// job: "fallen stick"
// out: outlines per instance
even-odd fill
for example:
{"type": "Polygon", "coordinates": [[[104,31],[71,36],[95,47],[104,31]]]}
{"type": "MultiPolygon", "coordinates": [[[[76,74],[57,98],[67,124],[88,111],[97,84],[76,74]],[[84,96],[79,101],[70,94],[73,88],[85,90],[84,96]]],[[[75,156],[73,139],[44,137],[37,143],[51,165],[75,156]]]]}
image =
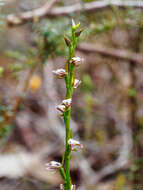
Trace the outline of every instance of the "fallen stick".
{"type": "Polygon", "coordinates": [[[39,19],[43,17],[50,16],[54,17],[57,16],[64,16],[62,15],[69,16],[71,14],[83,11],[86,12],[97,11],[102,10],[106,8],[108,8],[112,6],[116,6],[121,8],[130,7],[136,8],[143,9],[143,1],[139,0],[134,1],[132,0],[125,0],[127,1],[119,0],[106,0],[100,1],[100,0],[88,3],[80,4],[82,3],[77,3],[72,5],[60,7],[58,7],[51,9],[54,4],[57,0],[53,0],[53,1],[48,2],[40,8],[25,12],[19,13],[18,15],[14,14],[12,14],[8,15],[7,20],[8,24],[13,25],[18,25],[30,20],[39,19]]]}
{"type": "Polygon", "coordinates": [[[96,45],[91,44],[87,43],[83,43],[76,49],[79,51],[86,53],[91,53],[100,54],[107,57],[112,57],[117,59],[121,59],[125,60],[132,61],[139,63],[143,63],[143,54],[139,53],[132,52],[127,50],[123,50],[111,48],[99,47],[96,45]]]}

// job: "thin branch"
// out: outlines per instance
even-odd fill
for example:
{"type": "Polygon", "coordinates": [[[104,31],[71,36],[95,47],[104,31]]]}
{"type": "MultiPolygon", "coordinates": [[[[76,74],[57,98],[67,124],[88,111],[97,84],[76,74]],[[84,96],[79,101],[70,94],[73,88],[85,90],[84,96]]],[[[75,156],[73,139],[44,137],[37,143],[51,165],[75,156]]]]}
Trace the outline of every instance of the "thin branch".
{"type": "Polygon", "coordinates": [[[100,1],[100,0],[89,3],[85,3],[83,4],[77,3],[73,5],[61,7],[54,8],[51,10],[50,10],[51,8],[57,0],[53,0],[53,1],[48,2],[40,8],[30,11],[20,13],[19,15],[15,15],[15,14],[8,15],[7,20],[8,24],[15,25],[21,24],[25,22],[30,20],[34,20],[34,18],[39,19],[46,16],[60,16],[64,15],[68,16],[73,13],[76,13],[82,11],[87,12],[103,10],[103,9],[108,8],[111,6],[117,6],[121,8],[128,7],[138,8],[143,9],[143,1],[141,0],[135,0],[137,1],[129,0],[124,1],[122,0],[106,0],[100,1]]]}
{"type": "Polygon", "coordinates": [[[97,53],[107,57],[111,57],[115,58],[120,59],[131,61],[137,62],[138,63],[142,63],[143,61],[143,54],[139,53],[135,53],[127,50],[122,50],[111,48],[99,47],[92,44],[87,43],[83,43],[76,49],[79,51],[86,53],[93,53],[97,54],[97,53]]]}
{"type": "Polygon", "coordinates": [[[47,14],[52,7],[57,1],[58,0],[51,0],[49,1],[43,6],[42,7],[31,11],[23,12],[18,15],[12,14],[8,15],[7,20],[8,24],[11,25],[18,25],[30,20],[39,19],[47,14]]]}
{"type": "Polygon", "coordinates": [[[47,15],[55,16],[62,15],[67,15],[81,11],[87,12],[96,11],[102,10],[111,6],[117,6],[121,8],[127,7],[140,8],[142,9],[143,7],[143,1],[139,0],[135,1],[129,0],[124,1],[122,0],[104,0],[102,1],[96,1],[89,3],[82,4],[78,3],[70,6],[61,7],[57,8],[55,8],[49,13],[47,15]]]}

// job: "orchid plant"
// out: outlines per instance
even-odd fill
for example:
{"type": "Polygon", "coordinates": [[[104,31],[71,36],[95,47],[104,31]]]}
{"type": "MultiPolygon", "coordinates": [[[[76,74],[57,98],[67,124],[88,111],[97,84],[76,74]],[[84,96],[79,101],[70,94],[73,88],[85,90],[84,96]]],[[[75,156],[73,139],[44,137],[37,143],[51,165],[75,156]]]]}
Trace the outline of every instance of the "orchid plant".
{"type": "Polygon", "coordinates": [[[60,113],[61,117],[63,117],[65,125],[65,130],[66,134],[65,139],[65,151],[63,155],[62,162],[63,163],[52,161],[46,164],[46,169],[51,170],[59,170],[63,180],[63,184],[60,185],[60,189],[63,190],[74,190],[76,189],[75,185],[72,184],[70,173],[70,162],[71,152],[77,150],[77,148],[83,148],[83,145],[78,141],[73,139],[72,130],[70,127],[71,110],[73,91],[81,84],[81,80],[75,79],[75,68],[79,66],[81,64],[82,60],[80,57],[76,57],[75,54],[75,50],[77,43],[78,38],[81,34],[82,30],[79,29],[80,25],[80,23],[76,24],[72,19],[71,35],[71,39],[64,37],[67,46],[69,50],[69,53],[68,60],[66,64],[66,69],[58,69],[52,72],[57,78],[61,79],[65,78],[66,90],[66,95],[65,100],[62,101],[61,104],[56,107],[57,109],[60,113]]]}

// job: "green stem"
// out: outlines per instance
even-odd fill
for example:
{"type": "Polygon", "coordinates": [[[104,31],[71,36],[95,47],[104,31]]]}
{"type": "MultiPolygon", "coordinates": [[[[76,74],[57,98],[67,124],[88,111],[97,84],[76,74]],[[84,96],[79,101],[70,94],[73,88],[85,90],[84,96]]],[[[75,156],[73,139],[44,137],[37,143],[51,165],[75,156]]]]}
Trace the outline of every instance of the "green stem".
{"type": "Polygon", "coordinates": [[[70,120],[71,110],[69,110],[65,112],[64,116],[64,120],[66,129],[66,133],[65,146],[65,168],[66,172],[65,170],[66,176],[66,181],[65,188],[66,190],[70,190],[71,186],[71,182],[70,171],[70,152],[71,152],[68,145],[68,141],[70,138],[70,120]]]}
{"type": "Polygon", "coordinates": [[[62,177],[65,182],[66,182],[66,177],[64,169],[61,167],[59,170],[62,177]]]}
{"type": "MultiPolygon", "coordinates": [[[[68,144],[68,141],[71,137],[70,121],[71,115],[71,108],[64,113],[64,120],[66,132],[65,143],[65,152],[63,156],[62,165],[66,166],[65,167],[65,171],[66,179],[64,180],[65,184],[65,190],[71,190],[71,184],[70,167],[70,155],[71,151],[68,144]]],[[[68,74],[65,78],[67,92],[66,90],[66,99],[72,98],[73,92],[74,73],[74,65],[72,63],[72,59],[75,55],[75,51],[76,45],[77,40],[75,35],[75,31],[72,27],[72,44],[69,48],[69,58],[66,66],[66,70],[68,73],[68,74]]]]}

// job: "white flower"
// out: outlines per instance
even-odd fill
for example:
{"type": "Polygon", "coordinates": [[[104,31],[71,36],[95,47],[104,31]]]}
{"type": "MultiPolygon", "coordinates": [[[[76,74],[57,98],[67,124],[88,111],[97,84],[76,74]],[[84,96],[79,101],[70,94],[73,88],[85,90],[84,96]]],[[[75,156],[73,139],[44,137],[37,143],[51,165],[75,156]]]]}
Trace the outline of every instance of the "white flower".
{"type": "Polygon", "coordinates": [[[82,61],[84,60],[79,57],[73,57],[72,60],[73,65],[76,66],[78,66],[82,63],[80,62],[84,62],[82,61]]]}
{"type": "Polygon", "coordinates": [[[78,141],[73,139],[69,139],[68,142],[69,146],[72,151],[77,151],[78,148],[82,149],[83,147],[83,145],[78,141]]]}
{"type": "MultiPolygon", "coordinates": [[[[71,184],[73,185],[71,185],[71,190],[76,190],[76,185],[71,184]]],[[[64,190],[65,189],[63,184],[60,184],[60,190],[64,190]]]]}
{"type": "Polygon", "coordinates": [[[60,79],[64,78],[67,74],[68,73],[64,70],[66,69],[59,69],[52,71],[53,73],[54,74],[60,79]]]}
{"type": "Polygon", "coordinates": [[[56,109],[63,113],[67,110],[66,109],[65,105],[60,104],[60,105],[57,106],[56,109]]]}
{"type": "Polygon", "coordinates": [[[64,190],[64,185],[62,184],[60,184],[60,190],[64,190]]]}
{"type": "Polygon", "coordinates": [[[71,98],[67,99],[66,99],[62,101],[62,104],[67,108],[69,108],[71,106],[72,100],[71,98]]]}
{"type": "Polygon", "coordinates": [[[61,163],[55,161],[51,161],[48,163],[46,163],[46,170],[52,171],[58,169],[62,166],[61,163]]]}
{"type": "Polygon", "coordinates": [[[76,185],[71,185],[71,190],[76,190],[76,185]]]}
{"type": "Polygon", "coordinates": [[[72,86],[76,89],[81,83],[81,80],[75,79],[74,81],[74,85],[72,86]]]}

